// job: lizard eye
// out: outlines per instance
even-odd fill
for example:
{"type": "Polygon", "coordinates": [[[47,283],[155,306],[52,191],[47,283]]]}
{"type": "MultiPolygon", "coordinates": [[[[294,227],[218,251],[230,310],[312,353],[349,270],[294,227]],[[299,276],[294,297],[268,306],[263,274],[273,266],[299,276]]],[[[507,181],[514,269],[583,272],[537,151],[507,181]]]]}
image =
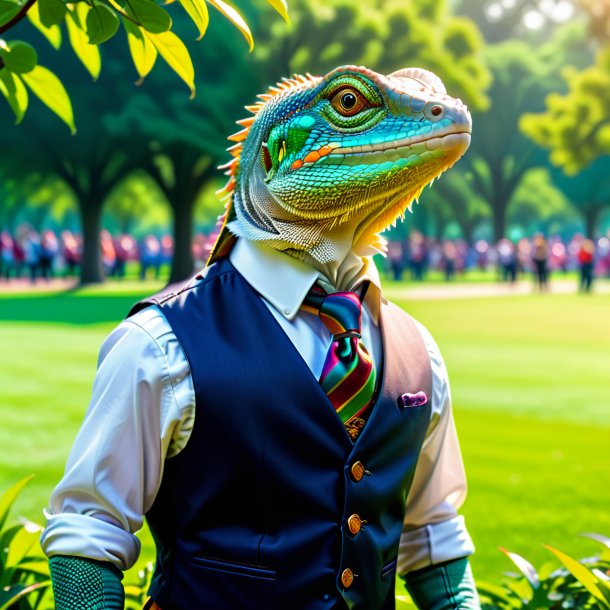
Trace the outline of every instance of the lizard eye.
{"type": "Polygon", "coordinates": [[[348,117],[353,116],[369,106],[366,99],[360,92],[355,89],[349,87],[347,88],[343,88],[338,91],[330,98],[330,102],[334,109],[342,115],[348,117]]]}

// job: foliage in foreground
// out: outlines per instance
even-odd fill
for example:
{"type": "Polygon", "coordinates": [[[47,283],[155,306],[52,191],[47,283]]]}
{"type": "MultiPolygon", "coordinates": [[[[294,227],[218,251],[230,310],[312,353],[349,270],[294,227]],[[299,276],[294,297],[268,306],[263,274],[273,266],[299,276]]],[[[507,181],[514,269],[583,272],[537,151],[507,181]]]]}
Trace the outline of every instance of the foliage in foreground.
{"type": "Polygon", "coordinates": [[[37,543],[42,529],[39,525],[26,521],[14,525],[6,526],[9,512],[17,497],[32,477],[27,477],[14,485],[0,497],[0,610],[5,610],[18,607],[24,610],[30,610],[38,607],[46,590],[50,584],[48,565],[46,559],[42,554],[37,543]]]}
{"type": "Polygon", "coordinates": [[[483,610],[545,609],[556,610],[572,608],[579,610],[610,610],[610,539],[597,534],[585,534],[585,536],[597,541],[604,546],[603,552],[598,556],[578,561],[558,550],[547,545],[546,548],[558,558],[563,567],[558,569],[551,563],[545,563],[538,572],[532,564],[520,555],[500,548],[519,570],[519,574],[508,574],[500,587],[485,583],[477,583],[483,610]]]}
{"type": "MultiPolygon", "coordinates": [[[[95,81],[101,72],[101,57],[99,46],[115,36],[122,24],[127,39],[132,60],[141,81],[149,74],[159,55],[190,89],[191,95],[195,96],[195,72],[188,49],[180,37],[172,31],[172,18],[165,8],[153,0],[84,0],[73,2],[62,0],[0,0],[0,93],[7,101],[20,124],[28,106],[28,90],[36,96],[68,125],[72,132],[76,130],[71,102],[62,83],[52,71],[39,64],[37,50],[25,41],[3,39],[2,35],[27,17],[31,26],[38,30],[57,51],[61,47],[63,34],[62,27],[66,28],[70,44],[75,54],[95,81]]],[[[205,35],[209,20],[207,4],[205,0],[179,0],[178,3],[194,23],[201,39],[205,35]]],[[[237,10],[222,0],[206,0],[239,29],[252,49],[254,43],[249,27],[237,10]]],[[[285,0],[267,0],[287,21],[288,17],[285,0]]]]}
{"type": "MultiPolygon", "coordinates": [[[[604,548],[599,556],[579,561],[552,547],[547,547],[559,560],[563,566],[558,569],[548,562],[538,572],[525,558],[501,548],[519,570],[520,574],[509,574],[500,586],[486,583],[478,583],[477,587],[481,596],[482,610],[516,610],[521,609],[540,610],[545,609],[610,610],[610,539],[597,534],[585,534],[590,538],[600,543],[604,548]]],[[[33,477],[29,476],[14,485],[0,497],[0,610],[51,610],[50,579],[47,560],[38,544],[42,526],[24,520],[14,525],[7,525],[9,512],[18,496],[33,477]]],[[[150,561],[137,575],[134,581],[125,582],[126,610],[139,610],[145,601],[154,566],[150,561]]],[[[398,595],[396,601],[396,610],[414,610],[415,606],[408,597],[398,595]]]]}

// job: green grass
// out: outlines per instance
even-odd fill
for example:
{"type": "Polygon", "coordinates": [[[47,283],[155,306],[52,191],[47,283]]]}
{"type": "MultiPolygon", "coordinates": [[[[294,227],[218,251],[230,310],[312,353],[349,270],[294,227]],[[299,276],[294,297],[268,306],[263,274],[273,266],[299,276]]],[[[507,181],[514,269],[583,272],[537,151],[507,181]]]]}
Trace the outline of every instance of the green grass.
{"type": "MultiPolygon", "coordinates": [[[[400,303],[431,330],[440,345],[450,373],[456,418],[471,489],[463,511],[478,549],[473,564],[477,577],[497,582],[501,573],[512,566],[496,548],[501,545],[524,555],[538,565],[550,557],[541,545],[545,542],[577,556],[593,555],[597,546],[577,536],[580,531],[596,531],[610,536],[610,374],[610,295],[549,295],[404,302],[400,303]]],[[[87,405],[100,343],[144,290],[140,283],[57,295],[0,295],[0,489],[31,472],[37,475],[15,510],[39,522],[52,487],[61,476],[65,459],[87,405]]],[[[145,538],[145,550],[152,551],[150,541],[145,538]]],[[[152,292],[151,283],[143,288],[152,292]]]]}
{"type": "Polygon", "coordinates": [[[451,379],[454,408],[470,488],[464,511],[478,550],[472,562],[478,576],[495,580],[500,572],[512,567],[496,548],[502,546],[524,555],[538,565],[550,558],[542,542],[581,556],[592,555],[598,548],[577,535],[590,530],[610,534],[610,342],[610,295],[544,295],[518,297],[404,302],[400,304],[427,326],[441,346],[451,379]]]}

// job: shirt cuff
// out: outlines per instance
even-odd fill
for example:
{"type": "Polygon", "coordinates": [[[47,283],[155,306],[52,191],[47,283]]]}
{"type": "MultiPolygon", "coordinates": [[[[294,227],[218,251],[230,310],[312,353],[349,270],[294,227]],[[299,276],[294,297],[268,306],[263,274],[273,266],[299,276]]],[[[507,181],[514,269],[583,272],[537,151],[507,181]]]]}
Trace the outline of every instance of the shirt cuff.
{"type": "Polygon", "coordinates": [[[136,561],[140,552],[140,541],[136,536],[113,524],[92,516],[79,514],[63,513],[55,515],[48,515],[47,525],[41,537],[41,545],[43,550],[48,557],[55,555],[69,555],[110,562],[121,571],[129,569],[136,561]]]}
{"type": "Polygon", "coordinates": [[[471,538],[466,528],[463,516],[459,515],[451,519],[437,523],[426,525],[403,533],[400,541],[397,570],[400,575],[408,572],[432,565],[471,555],[474,551],[474,546],[471,538]]]}

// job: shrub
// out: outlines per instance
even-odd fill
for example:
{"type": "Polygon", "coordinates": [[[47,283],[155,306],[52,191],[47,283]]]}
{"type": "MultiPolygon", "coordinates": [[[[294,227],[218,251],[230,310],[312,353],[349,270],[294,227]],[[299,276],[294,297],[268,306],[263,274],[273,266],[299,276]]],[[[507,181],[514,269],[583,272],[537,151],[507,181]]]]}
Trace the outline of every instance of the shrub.
{"type": "Polygon", "coordinates": [[[585,610],[610,610],[610,539],[597,534],[584,534],[603,545],[603,551],[598,556],[578,561],[556,549],[545,545],[548,550],[557,557],[562,565],[558,570],[552,563],[545,563],[538,572],[531,563],[519,555],[501,548],[518,569],[519,574],[508,574],[501,586],[480,582],[477,586],[481,599],[483,610],[512,610],[524,608],[539,610],[543,609],[556,610],[570,609],[585,610]]]}
{"type": "Polygon", "coordinates": [[[23,520],[15,525],[7,525],[8,515],[17,497],[32,478],[31,476],[23,479],[14,485],[0,497],[0,610],[16,609],[23,610],[34,610],[39,607],[50,584],[50,578],[47,560],[43,554],[38,543],[42,526],[23,520]]]}

